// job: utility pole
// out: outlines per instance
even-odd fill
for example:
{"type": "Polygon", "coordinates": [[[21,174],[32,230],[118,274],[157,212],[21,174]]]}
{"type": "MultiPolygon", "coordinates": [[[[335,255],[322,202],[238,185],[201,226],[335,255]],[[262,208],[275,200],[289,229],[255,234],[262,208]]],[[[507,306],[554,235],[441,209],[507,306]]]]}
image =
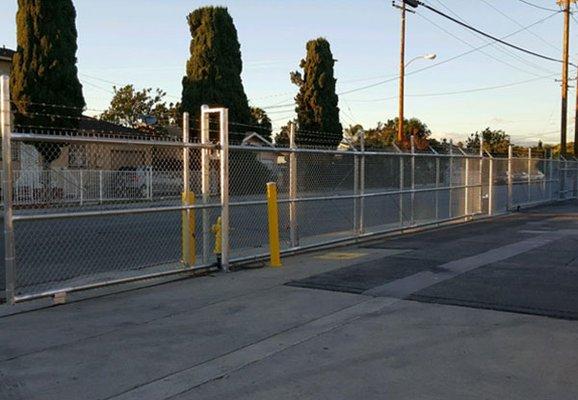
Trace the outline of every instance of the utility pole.
{"type": "Polygon", "coordinates": [[[405,47],[406,25],[406,4],[404,0],[402,0],[401,11],[401,33],[400,56],[400,74],[399,91],[399,107],[398,124],[397,143],[400,144],[404,141],[404,97],[405,63],[405,47]]]}
{"type": "Polygon", "coordinates": [[[574,143],[574,148],[573,146],[574,156],[577,157],[578,155],[578,68],[577,68],[576,89],[576,94],[575,115],[575,122],[574,143]]]}
{"type": "Polygon", "coordinates": [[[563,58],[562,81],[562,92],[561,115],[561,125],[560,154],[565,157],[567,153],[567,122],[568,100],[568,80],[569,58],[569,32],[570,4],[575,2],[575,0],[557,0],[558,4],[563,7],[564,19],[563,46],[563,58]]]}
{"type": "Polygon", "coordinates": [[[397,5],[393,0],[393,6],[401,10],[401,27],[400,50],[400,67],[399,80],[400,78],[399,86],[399,109],[398,122],[397,143],[400,144],[404,141],[404,95],[405,73],[405,55],[406,33],[406,14],[408,11],[413,13],[415,12],[407,9],[407,4],[416,9],[420,4],[418,0],[401,0],[401,5],[397,5]]]}

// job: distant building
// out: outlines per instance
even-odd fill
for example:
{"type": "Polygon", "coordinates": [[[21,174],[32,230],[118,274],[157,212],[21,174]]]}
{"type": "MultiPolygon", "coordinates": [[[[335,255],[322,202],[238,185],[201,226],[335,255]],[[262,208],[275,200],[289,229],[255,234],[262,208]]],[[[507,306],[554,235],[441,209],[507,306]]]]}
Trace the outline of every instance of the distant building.
{"type": "Polygon", "coordinates": [[[0,75],[9,75],[11,70],[12,62],[13,57],[15,53],[15,51],[7,48],[3,46],[3,47],[0,48],[0,75]]]}
{"type": "MultiPolygon", "coordinates": [[[[257,147],[274,148],[274,145],[269,141],[260,135],[254,132],[248,132],[245,137],[242,141],[242,146],[257,147]]],[[[257,153],[257,160],[258,160],[265,165],[270,169],[274,169],[279,162],[277,153],[274,151],[269,152],[261,151],[257,153]]]]}

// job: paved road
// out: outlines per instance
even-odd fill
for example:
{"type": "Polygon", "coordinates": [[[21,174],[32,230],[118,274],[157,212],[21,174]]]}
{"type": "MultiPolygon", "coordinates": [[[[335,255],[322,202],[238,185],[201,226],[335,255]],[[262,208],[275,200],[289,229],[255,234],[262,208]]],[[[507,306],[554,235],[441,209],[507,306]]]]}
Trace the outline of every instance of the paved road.
{"type": "Polygon", "coordinates": [[[377,241],[365,245],[286,259],[283,269],[256,269],[192,279],[75,302],[63,306],[30,311],[30,304],[0,309],[0,397],[13,400],[58,399],[171,400],[348,399],[468,399],[573,400],[578,398],[578,349],[575,344],[578,339],[578,202],[572,202],[499,219],[377,241]]]}
{"type": "MultiPolygon", "coordinates": [[[[46,290],[68,285],[70,279],[77,278],[76,284],[115,278],[128,271],[173,269],[181,256],[181,212],[162,213],[18,223],[16,227],[17,287],[24,293],[46,290]]],[[[298,204],[298,218],[299,234],[304,243],[328,240],[337,235],[351,233],[353,226],[353,199],[307,202],[298,204]]],[[[244,206],[231,208],[231,239],[232,257],[267,253],[268,242],[266,206],[244,206]]],[[[405,195],[401,201],[399,195],[367,197],[364,201],[365,230],[372,231],[398,226],[400,217],[399,204],[402,203],[404,224],[411,225],[411,195],[405,195]]],[[[414,200],[414,222],[434,221],[436,197],[434,192],[416,193],[414,200]]],[[[289,227],[288,204],[281,204],[280,210],[281,239],[284,247],[289,247],[289,227]]],[[[448,192],[438,192],[438,218],[443,219],[450,217],[449,208],[450,200],[448,192]]],[[[463,190],[453,190],[452,202],[453,216],[463,213],[463,190]]],[[[496,192],[495,201],[497,211],[505,207],[505,188],[501,188],[496,192]]],[[[198,261],[200,259],[202,233],[200,211],[197,215],[198,261]]],[[[471,189],[471,207],[476,210],[480,193],[471,189]]],[[[177,204],[169,201],[158,202],[146,205],[163,206],[177,204]]],[[[210,220],[214,223],[218,215],[218,210],[210,210],[210,220]]],[[[524,187],[520,187],[517,196],[521,198],[525,196],[524,187]]],[[[4,273],[0,273],[0,287],[4,287],[4,273]]],[[[141,207],[142,204],[125,204],[124,207],[141,207]]],[[[213,236],[209,231],[208,236],[212,250],[213,236]]],[[[86,206],[86,210],[96,210],[97,206],[86,206]]],[[[0,249],[0,256],[3,262],[4,248],[0,249]]],[[[232,201],[241,201],[245,198],[237,198],[232,201]]]]}

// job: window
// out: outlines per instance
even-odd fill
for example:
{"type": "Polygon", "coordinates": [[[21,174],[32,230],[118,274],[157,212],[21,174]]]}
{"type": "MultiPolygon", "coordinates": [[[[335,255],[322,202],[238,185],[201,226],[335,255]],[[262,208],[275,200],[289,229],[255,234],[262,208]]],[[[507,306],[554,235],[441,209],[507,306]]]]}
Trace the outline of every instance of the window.
{"type": "Polygon", "coordinates": [[[70,146],[69,149],[68,160],[69,167],[80,168],[85,168],[87,165],[87,154],[85,146],[70,146]]]}

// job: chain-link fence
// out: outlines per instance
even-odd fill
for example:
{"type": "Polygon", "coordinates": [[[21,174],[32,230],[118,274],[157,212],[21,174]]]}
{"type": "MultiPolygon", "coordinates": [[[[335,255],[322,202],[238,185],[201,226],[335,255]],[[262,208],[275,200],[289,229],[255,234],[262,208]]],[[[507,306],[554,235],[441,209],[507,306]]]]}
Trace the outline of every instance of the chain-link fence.
{"type": "Polygon", "coordinates": [[[496,158],[461,152],[439,154],[434,152],[369,151],[360,146],[342,150],[297,147],[293,139],[285,149],[266,143],[236,142],[230,145],[226,109],[203,109],[200,140],[188,137],[191,133],[185,116],[182,138],[143,137],[13,125],[3,117],[3,185],[5,262],[2,274],[8,301],[18,301],[68,291],[207,268],[219,261],[225,269],[231,263],[266,257],[269,246],[266,183],[275,182],[278,189],[279,228],[282,251],[291,252],[405,229],[506,212],[520,206],[577,197],[577,161],[536,158],[496,158]],[[209,119],[214,113],[220,118],[215,124],[209,119]]]}

